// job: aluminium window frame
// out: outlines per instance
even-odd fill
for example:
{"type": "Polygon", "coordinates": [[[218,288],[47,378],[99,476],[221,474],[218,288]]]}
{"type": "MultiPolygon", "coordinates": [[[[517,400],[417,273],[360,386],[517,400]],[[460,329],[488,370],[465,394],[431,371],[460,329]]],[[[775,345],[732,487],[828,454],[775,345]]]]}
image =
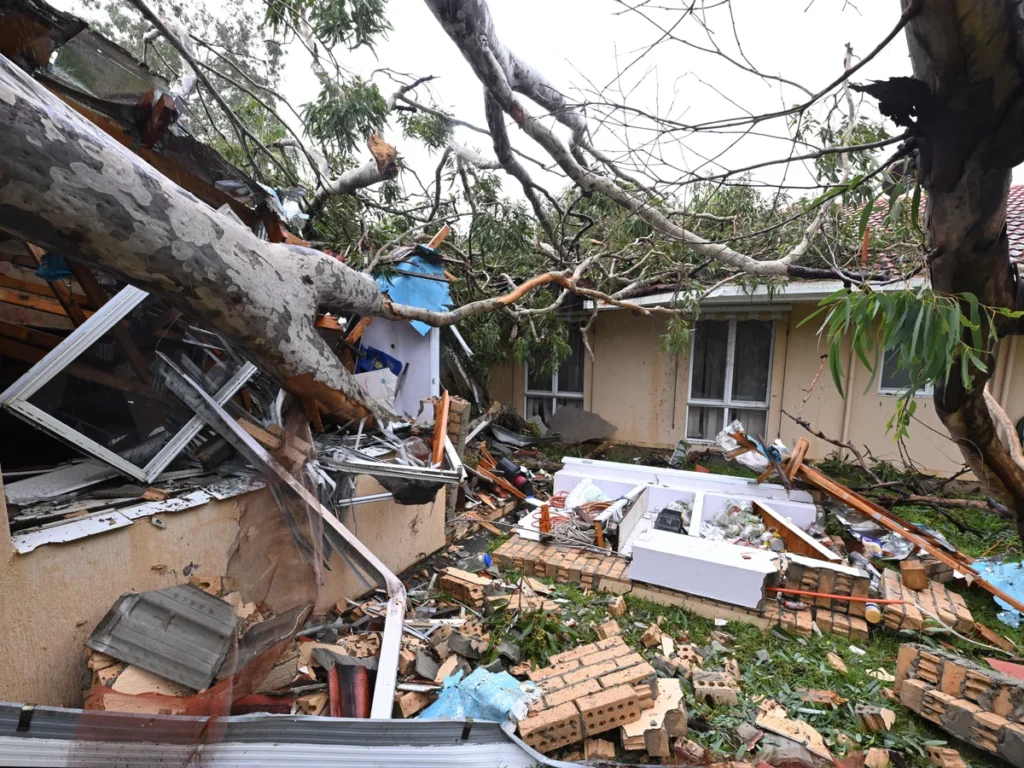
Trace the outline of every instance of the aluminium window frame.
{"type": "MultiPolygon", "coordinates": [[[[146,292],[130,285],[120,291],[0,395],[0,405],[28,423],[68,443],[111,466],[120,472],[141,482],[152,483],[206,424],[198,415],[192,417],[145,466],[137,465],[71,427],[28,401],[36,392],[61,373],[82,354],[126,317],[150,295],[146,292]]],[[[255,366],[246,361],[218,391],[214,397],[220,405],[224,404],[258,372],[255,366]]]]}
{"type": "Polygon", "coordinates": [[[710,317],[704,319],[728,323],[725,377],[722,400],[704,399],[694,399],[689,395],[693,390],[693,381],[697,328],[691,338],[688,380],[686,418],[684,424],[684,438],[689,442],[700,444],[714,444],[714,438],[692,438],[688,436],[689,413],[691,407],[721,408],[724,412],[723,425],[728,426],[731,422],[730,411],[735,410],[764,410],[766,414],[766,430],[770,411],[770,404],[777,324],[775,319],[757,321],[769,324],[770,332],[769,363],[764,402],[732,401],[732,388],[735,360],[737,322],[741,319],[736,315],[730,315],[724,318],[710,317]]]}

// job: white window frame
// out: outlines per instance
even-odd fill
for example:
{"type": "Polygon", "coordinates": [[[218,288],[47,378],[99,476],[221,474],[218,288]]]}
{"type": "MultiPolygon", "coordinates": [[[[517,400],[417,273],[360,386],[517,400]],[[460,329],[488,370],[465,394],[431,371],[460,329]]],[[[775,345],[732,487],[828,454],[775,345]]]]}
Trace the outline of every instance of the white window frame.
{"type": "MultiPolygon", "coordinates": [[[[29,398],[63,371],[148,297],[149,293],[132,286],[126,286],[48,353],[0,395],[0,405],[25,421],[99,459],[122,473],[142,482],[152,483],[201,430],[205,423],[198,415],[192,417],[145,466],[139,466],[76,430],[30,402],[29,398]]],[[[222,406],[257,373],[257,368],[246,361],[214,396],[222,406]]]]}
{"type": "MultiPolygon", "coordinates": [[[[689,442],[700,444],[713,444],[714,440],[688,437],[689,411],[691,407],[715,407],[724,409],[724,424],[729,425],[732,420],[731,411],[735,409],[748,410],[766,410],[766,430],[770,409],[771,387],[774,364],[774,347],[776,331],[776,320],[757,320],[770,324],[770,339],[768,377],[764,402],[732,401],[732,386],[735,360],[736,334],[737,323],[740,318],[734,315],[726,318],[710,317],[704,319],[728,322],[727,352],[725,378],[722,400],[704,399],[695,399],[690,396],[693,386],[696,334],[696,326],[691,341],[687,397],[687,411],[684,426],[684,437],[689,442]]],[[[748,317],[743,320],[757,319],[748,317]]]]}
{"type": "MultiPolygon", "coordinates": [[[[885,371],[886,351],[882,352],[878,365],[878,394],[885,396],[894,396],[902,394],[904,390],[900,388],[885,387],[883,383],[884,369],[885,371]]],[[[914,397],[931,397],[934,393],[934,387],[932,382],[928,382],[924,387],[914,392],[914,397]]]]}
{"type": "MultiPolygon", "coordinates": [[[[551,375],[551,390],[543,390],[529,389],[529,363],[525,362],[523,368],[524,393],[523,404],[523,414],[528,412],[528,398],[551,398],[552,414],[558,410],[558,399],[566,399],[579,400],[582,408],[584,397],[584,392],[566,391],[560,391],[558,379],[560,367],[554,369],[551,375]]],[[[586,376],[584,367],[584,390],[586,385],[586,376]]]]}

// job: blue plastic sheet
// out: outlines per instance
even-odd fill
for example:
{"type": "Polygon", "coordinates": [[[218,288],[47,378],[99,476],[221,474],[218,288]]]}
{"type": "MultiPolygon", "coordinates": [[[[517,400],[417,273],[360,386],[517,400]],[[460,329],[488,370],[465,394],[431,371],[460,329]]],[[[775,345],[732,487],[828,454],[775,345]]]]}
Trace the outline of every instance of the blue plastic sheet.
{"type": "Polygon", "coordinates": [[[459,671],[445,679],[438,699],[418,716],[423,719],[486,720],[514,726],[514,721],[525,718],[529,704],[541,694],[532,683],[522,683],[506,672],[492,673],[482,668],[478,668],[466,677],[459,671]]]}
{"type": "MultiPolygon", "coordinates": [[[[445,311],[451,306],[451,299],[448,283],[443,280],[426,279],[405,274],[393,274],[388,276],[378,276],[377,283],[379,290],[388,294],[394,303],[403,304],[434,311],[445,311]]],[[[415,255],[407,260],[399,263],[394,267],[404,273],[413,273],[424,274],[444,278],[444,267],[440,264],[434,264],[421,256],[415,255]]],[[[424,323],[414,320],[409,322],[420,335],[426,335],[431,328],[424,323]]]]}
{"type": "MultiPolygon", "coordinates": [[[[976,561],[973,565],[978,571],[980,576],[993,585],[1020,601],[1024,601],[1024,563],[1016,562],[1011,563],[986,561],[976,561]]],[[[1001,622],[1015,628],[1019,627],[1021,622],[1021,613],[999,598],[994,598],[999,606],[1005,609],[996,616],[1001,622]]]]}

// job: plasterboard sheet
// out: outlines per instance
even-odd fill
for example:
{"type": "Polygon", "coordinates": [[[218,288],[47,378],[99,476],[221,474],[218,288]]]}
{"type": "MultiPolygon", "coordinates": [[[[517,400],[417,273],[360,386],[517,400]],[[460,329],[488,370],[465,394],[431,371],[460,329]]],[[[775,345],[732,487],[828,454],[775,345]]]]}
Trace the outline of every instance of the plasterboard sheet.
{"type": "Polygon", "coordinates": [[[68,521],[58,521],[34,530],[13,534],[11,538],[14,549],[20,554],[26,554],[43,545],[68,542],[107,532],[132,525],[132,521],[119,511],[108,511],[95,513],[68,521]]]}
{"type": "Polygon", "coordinates": [[[21,506],[56,497],[97,484],[111,478],[118,476],[118,472],[108,465],[95,461],[84,461],[63,466],[51,471],[5,485],[4,490],[8,504],[21,506]]]}
{"type": "Polygon", "coordinates": [[[577,480],[584,477],[627,482],[632,487],[641,483],[694,490],[715,491],[725,493],[740,493],[751,498],[766,498],[814,503],[809,492],[798,490],[789,490],[782,486],[768,483],[758,484],[749,479],[689,471],[586,459],[566,456],[562,460],[564,468],[555,474],[555,492],[571,489],[577,480]],[[565,478],[565,485],[559,484],[560,476],[565,478]],[[576,480],[568,479],[575,476],[576,480]]]}
{"type": "Polygon", "coordinates": [[[633,557],[628,574],[631,580],[645,582],[686,593],[749,608],[758,608],[764,596],[764,586],[768,576],[778,572],[779,556],[772,552],[658,530],[649,530],[636,537],[633,543],[633,557]]]}

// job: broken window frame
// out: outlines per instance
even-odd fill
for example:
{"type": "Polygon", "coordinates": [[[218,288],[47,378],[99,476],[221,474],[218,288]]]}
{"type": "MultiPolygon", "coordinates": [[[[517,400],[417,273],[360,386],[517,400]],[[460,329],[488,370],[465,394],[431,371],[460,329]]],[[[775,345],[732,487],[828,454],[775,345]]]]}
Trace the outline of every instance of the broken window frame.
{"type": "MultiPolygon", "coordinates": [[[[560,366],[553,370],[551,376],[551,390],[545,390],[531,389],[529,381],[529,362],[524,363],[523,377],[524,385],[524,413],[529,413],[529,398],[548,398],[551,402],[553,415],[559,408],[558,400],[561,399],[578,401],[582,409],[585,395],[586,379],[585,368],[583,378],[583,387],[580,391],[564,390],[559,390],[559,378],[560,366]]],[[[570,328],[569,333],[581,334],[580,329],[570,328]]]]}
{"type": "Polygon", "coordinates": [[[735,361],[737,324],[740,318],[734,315],[727,317],[708,317],[703,319],[728,323],[728,329],[723,396],[721,400],[692,397],[695,354],[699,321],[695,325],[690,344],[686,418],[684,424],[684,434],[687,441],[699,444],[715,444],[714,436],[703,438],[691,437],[688,430],[691,407],[704,408],[718,408],[723,410],[723,427],[727,426],[735,418],[731,412],[738,410],[756,410],[765,412],[766,432],[770,413],[771,384],[774,361],[776,326],[775,320],[762,320],[757,317],[747,317],[743,319],[769,324],[770,331],[770,344],[768,357],[767,378],[763,402],[733,400],[732,389],[735,361]]]}
{"type": "MultiPolygon", "coordinates": [[[[898,349],[884,351],[879,362],[878,381],[878,394],[885,396],[895,396],[903,394],[907,387],[898,387],[886,386],[884,383],[886,372],[886,365],[887,361],[891,366],[898,366],[898,361],[891,359],[897,357],[899,353],[898,349]]],[[[913,394],[914,397],[931,397],[934,393],[934,386],[931,381],[923,387],[917,390],[913,394]]],[[[894,372],[891,368],[889,372],[894,372]]]]}
{"type": "MultiPolygon", "coordinates": [[[[149,296],[148,292],[128,285],[103,305],[86,321],[24,374],[0,395],[0,405],[30,424],[68,443],[138,481],[152,483],[206,424],[199,416],[193,416],[144,467],[140,467],[76,430],[29,402],[30,398],[126,317],[149,296]]],[[[215,397],[219,404],[225,404],[258,370],[247,361],[218,391],[215,397]]]]}

